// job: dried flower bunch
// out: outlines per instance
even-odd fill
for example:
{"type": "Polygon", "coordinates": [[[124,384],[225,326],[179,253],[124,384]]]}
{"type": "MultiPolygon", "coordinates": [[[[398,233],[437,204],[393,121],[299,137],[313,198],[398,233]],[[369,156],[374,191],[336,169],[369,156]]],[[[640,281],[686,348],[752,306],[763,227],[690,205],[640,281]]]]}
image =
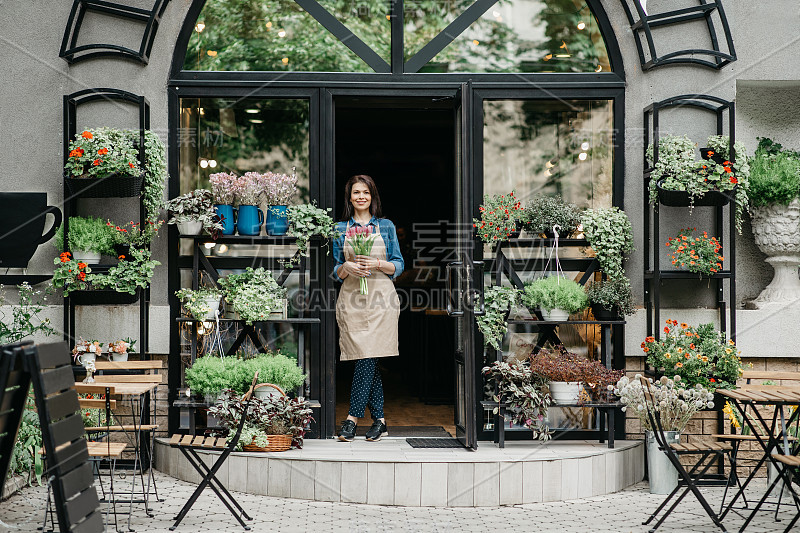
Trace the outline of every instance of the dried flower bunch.
{"type": "Polygon", "coordinates": [[[221,205],[234,205],[236,198],[237,175],[230,173],[221,172],[209,175],[209,179],[212,193],[215,203],[221,205]]]}
{"type": "Polygon", "coordinates": [[[713,389],[721,388],[732,389],[736,387],[736,382],[743,372],[742,365],[735,343],[731,340],[725,341],[725,336],[712,324],[702,324],[696,327],[668,319],[660,341],[649,335],[641,345],[642,349],[647,355],[647,364],[670,375],[680,375],[689,386],[697,384],[713,389]]]}
{"type": "Polygon", "coordinates": [[[235,191],[236,195],[236,200],[238,205],[259,205],[261,202],[261,198],[263,191],[261,180],[261,174],[254,172],[248,172],[238,178],[235,191]]]}
{"type": "Polygon", "coordinates": [[[484,195],[484,204],[479,207],[481,219],[473,219],[473,225],[479,238],[486,243],[491,243],[508,240],[515,228],[517,217],[522,205],[515,196],[515,191],[505,195],[484,195]]]}
{"type": "MultiPolygon", "coordinates": [[[[650,378],[651,390],[658,419],[664,431],[683,431],[694,414],[704,409],[714,407],[714,395],[709,390],[698,384],[693,387],[687,386],[678,374],[672,379],[665,376],[654,382],[650,378]]],[[[653,431],[647,412],[647,407],[644,396],[644,390],[640,379],[641,375],[637,374],[632,380],[625,375],[615,385],[609,385],[609,389],[618,397],[623,405],[622,411],[627,412],[630,408],[637,417],[645,430],[653,431]]]]}
{"type": "Polygon", "coordinates": [[[297,193],[297,178],[293,168],[293,173],[290,175],[279,173],[274,173],[269,171],[261,175],[259,179],[266,203],[270,206],[283,206],[288,205],[292,199],[297,193]]]}
{"type": "Polygon", "coordinates": [[[666,245],[672,252],[670,256],[672,264],[680,268],[685,268],[691,272],[709,275],[721,271],[723,258],[719,253],[722,247],[718,240],[714,237],[709,238],[705,230],[702,237],[693,237],[693,233],[697,228],[685,228],[680,231],[677,237],[669,238],[666,245]]]}

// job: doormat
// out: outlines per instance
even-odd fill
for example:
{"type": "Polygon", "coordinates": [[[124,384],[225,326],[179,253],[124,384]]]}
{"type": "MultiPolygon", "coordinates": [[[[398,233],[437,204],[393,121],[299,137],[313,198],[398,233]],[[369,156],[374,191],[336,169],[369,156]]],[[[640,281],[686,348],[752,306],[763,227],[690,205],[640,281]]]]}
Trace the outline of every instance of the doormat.
{"type": "MultiPolygon", "coordinates": [[[[390,437],[398,437],[402,438],[413,437],[443,437],[441,438],[451,437],[451,434],[445,430],[442,426],[394,426],[390,425],[388,429],[390,437]]],[[[357,436],[364,436],[370,426],[365,425],[357,427],[357,436]]]]}
{"type": "Polygon", "coordinates": [[[458,440],[454,438],[407,438],[406,441],[412,448],[463,448],[463,444],[458,440]]]}

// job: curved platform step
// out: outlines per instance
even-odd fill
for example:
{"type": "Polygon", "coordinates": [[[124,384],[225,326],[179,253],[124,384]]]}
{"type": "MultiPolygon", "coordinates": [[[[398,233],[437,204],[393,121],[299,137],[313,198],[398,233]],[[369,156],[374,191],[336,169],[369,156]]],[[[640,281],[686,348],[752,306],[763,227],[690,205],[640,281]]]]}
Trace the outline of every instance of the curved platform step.
{"type": "MultiPolygon", "coordinates": [[[[544,444],[529,442],[507,442],[504,450],[491,443],[481,443],[477,452],[458,449],[413,449],[402,439],[385,438],[377,443],[362,441],[347,443],[330,440],[307,440],[304,449],[277,453],[233,453],[217,475],[229,490],[264,495],[322,501],[408,506],[465,507],[493,506],[566,500],[596,496],[616,492],[642,480],[644,476],[644,447],[642,441],[617,441],[616,448],[610,449],[594,441],[555,441],[544,444]]],[[[199,483],[199,477],[178,450],[168,447],[168,439],[156,439],[156,469],[182,480],[199,483]]],[[[214,451],[197,450],[210,466],[214,451]]]]}

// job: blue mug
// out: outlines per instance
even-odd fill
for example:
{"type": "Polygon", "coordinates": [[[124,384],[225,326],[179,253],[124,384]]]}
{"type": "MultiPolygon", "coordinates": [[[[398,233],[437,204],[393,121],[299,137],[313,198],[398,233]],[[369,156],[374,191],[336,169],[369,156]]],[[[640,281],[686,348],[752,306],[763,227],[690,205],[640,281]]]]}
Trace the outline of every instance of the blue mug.
{"type": "Polygon", "coordinates": [[[236,211],[238,210],[231,205],[219,204],[214,206],[216,214],[221,218],[223,225],[222,235],[233,235],[236,230],[236,211]]]}
{"type": "Polygon", "coordinates": [[[268,235],[273,236],[282,236],[286,234],[289,226],[288,215],[288,207],[284,205],[278,206],[270,206],[267,211],[266,228],[268,235]]]}
{"type": "Polygon", "coordinates": [[[260,234],[260,228],[264,221],[264,212],[256,206],[252,205],[240,205],[238,208],[237,227],[239,235],[256,236],[260,234]]]}

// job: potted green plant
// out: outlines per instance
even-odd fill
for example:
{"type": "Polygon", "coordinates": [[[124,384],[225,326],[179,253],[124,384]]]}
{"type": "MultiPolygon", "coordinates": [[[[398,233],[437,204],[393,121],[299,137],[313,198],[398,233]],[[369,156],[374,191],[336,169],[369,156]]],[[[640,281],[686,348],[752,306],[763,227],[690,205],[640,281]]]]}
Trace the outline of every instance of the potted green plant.
{"type": "Polygon", "coordinates": [[[213,201],[213,197],[210,191],[203,189],[198,189],[170,200],[165,204],[169,214],[168,224],[176,224],[182,235],[197,235],[204,229],[208,231],[221,231],[223,227],[216,218],[213,201]]]}
{"type": "Polygon", "coordinates": [[[110,221],[105,222],[112,234],[113,249],[116,257],[121,260],[125,260],[130,257],[131,247],[145,248],[151,241],[153,236],[156,235],[161,225],[161,221],[155,221],[147,220],[143,223],[138,223],[131,221],[122,225],[116,225],[110,221]]]}
{"type": "Polygon", "coordinates": [[[216,288],[202,287],[196,290],[185,288],[178,290],[175,293],[185,309],[191,317],[197,320],[214,320],[219,309],[220,302],[222,297],[222,291],[216,288]]]}
{"type": "Polygon", "coordinates": [[[553,226],[559,226],[559,238],[567,238],[576,231],[580,222],[581,211],[576,205],[565,203],[560,196],[538,196],[529,201],[516,217],[523,229],[530,234],[543,235],[548,238],[554,237],[553,226]]]}
{"type": "Polygon", "coordinates": [[[503,337],[507,331],[507,322],[510,312],[511,306],[515,303],[519,301],[520,293],[518,289],[511,287],[494,286],[486,289],[484,297],[485,310],[485,314],[481,316],[476,316],[476,321],[479,331],[483,334],[484,344],[491,346],[499,350],[503,337]]]}
{"type": "Polygon", "coordinates": [[[625,255],[633,250],[633,235],[632,226],[627,215],[617,207],[610,208],[588,209],[583,212],[581,219],[584,235],[593,250],[603,272],[611,279],[619,278],[624,276],[623,262],[625,255]]]}
{"type": "Polygon", "coordinates": [[[591,282],[585,288],[593,315],[598,320],[620,320],[622,316],[634,314],[633,297],[629,280],[624,277],[591,282]]]}
{"type": "Polygon", "coordinates": [[[668,319],[660,339],[649,335],[640,346],[647,357],[647,364],[656,371],[668,375],[679,375],[689,386],[700,385],[713,390],[720,388],[729,389],[736,388],[736,383],[742,372],[742,363],[734,341],[725,339],[725,335],[712,324],[702,324],[696,327],[683,323],[679,324],[676,320],[668,319]]]}
{"type": "Polygon", "coordinates": [[[530,357],[530,368],[533,373],[543,377],[548,383],[550,394],[554,403],[559,404],[576,404],[579,399],[581,385],[585,380],[584,358],[568,352],[562,348],[560,351],[552,351],[544,348],[530,357]]]}
{"type": "MultiPolygon", "coordinates": [[[[261,382],[275,385],[284,391],[289,392],[304,384],[306,376],[297,364],[296,360],[285,355],[280,352],[257,355],[243,361],[244,371],[242,375],[245,380],[250,380],[244,386],[248,387],[257,371],[261,382]]],[[[265,398],[272,395],[274,390],[266,388],[258,388],[255,392],[256,397],[265,398]]]]}
{"type": "MultiPolygon", "coordinates": [[[[69,217],[68,246],[72,253],[72,257],[77,261],[89,264],[100,264],[101,255],[115,255],[113,246],[115,241],[113,230],[100,218],[88,217],[69,217]]],[[[59,252],[64,252],[63,225],[56,232],[54,245],[59,252]]]]}
{"type": "MultiPolygon", "coordinates": [[[[662,377],[657,380],[648,379],[654,406],[668,444],[676,444],[680,442],[680,436],[691,418],[699,411],[706,408],[714,408],[713,393],[701,385],[690,386],[678,374],[672,378],[662,377]]],[[[628,413],[632,412],[638,419],[645,433],[646,439],[650,492],[654,494],[669,494],[677,487],[678,474],[665,454],[661,451],[655,438],[648,414],[644,394],[644,389],[640,380],[642,375],[638,374],[632,379],[622,376],[613,388],[614,394],[619,397],[623,412],[628,413]]]]}
{"type": "Polygon", "coordinates": [[[126,293],[130,295],[135,295],[139,289],[144,289],[150,286],[154,272],[155,267],[162,263],[152,259],[150,250],[144,249],[132,248],[130,258],[117,264],[109,269],[107,274],[93,274],[90,281],[94,289],[111,289],[118,293],[126,293]]]}
{"type": "Polygon", "coordinates": [[[722,247],[717,238],[708,236],[707,231],[701,236],[694,237],[695,228],[685,228],[680,231],[677,237],[670,237],[665,245],[671,250],[670,258],[672,263],[679,269],[684,268],[690,272],[708,275],[713,275],[721,270],[724,257],[719,253],[722,247]]]}
{"type": "Polygon", "coordinates": [[[546,320],[559,321],[564,321],[568,319],[570,314],[575,313],[587,307],[588,303],[587,297],[581,285],[571,280],[558,276],[549,276],[526,284],[522,296],[522,301],[529,309],[533,310],[538,307],[542,312],[546,320]]]}
{"type": "Polygon", "coordinates": [[[797,275],[797,267],[800,262],[800,154],[782,149],[781,145],[766,138],[759,138],[759,146],[751,164],[751,187],[750,194],[752,226],[755,242],[761,251],[767,255],[766,261],[772,265],[774,272],[772,281],[753,302],[761,308],[773,304],[788,304],[800,299],[800,280],[797,275]]]}
{"type": "Polygon", "coordinates": [[[287,305],[286,300],[286,289],[277,284],[270,271],[260,267],[254,270],[249,266],[243,274],[231,274],[217,281],[224,294],[226,302],[232,304],[233,310],[241,320],[245,320],[246,324],[251,324],[255,321],[269,320],[271,313],[285,309],[287,305]]]}
{"type": "Polygon", "coordinates": [[[504,195],[484,195],[484,204],[479,207],[481,219],[473,219],[473,225],[479,238],[484,242],[492,244],[496,242],[508,240],[516,230],[517,216],[521,208],[521,203],[515,196],[515,191],[504,195]]]}
{"type": "Polygon", "coordinates": [[[192,394],[205,398],[211,403],[226,388],[240,389],[243,381],[243,368],[240,361],[236,356],[220,357],[209,354],[195,360],[191,367],[185,369],[185,381],[192,394]]]}

